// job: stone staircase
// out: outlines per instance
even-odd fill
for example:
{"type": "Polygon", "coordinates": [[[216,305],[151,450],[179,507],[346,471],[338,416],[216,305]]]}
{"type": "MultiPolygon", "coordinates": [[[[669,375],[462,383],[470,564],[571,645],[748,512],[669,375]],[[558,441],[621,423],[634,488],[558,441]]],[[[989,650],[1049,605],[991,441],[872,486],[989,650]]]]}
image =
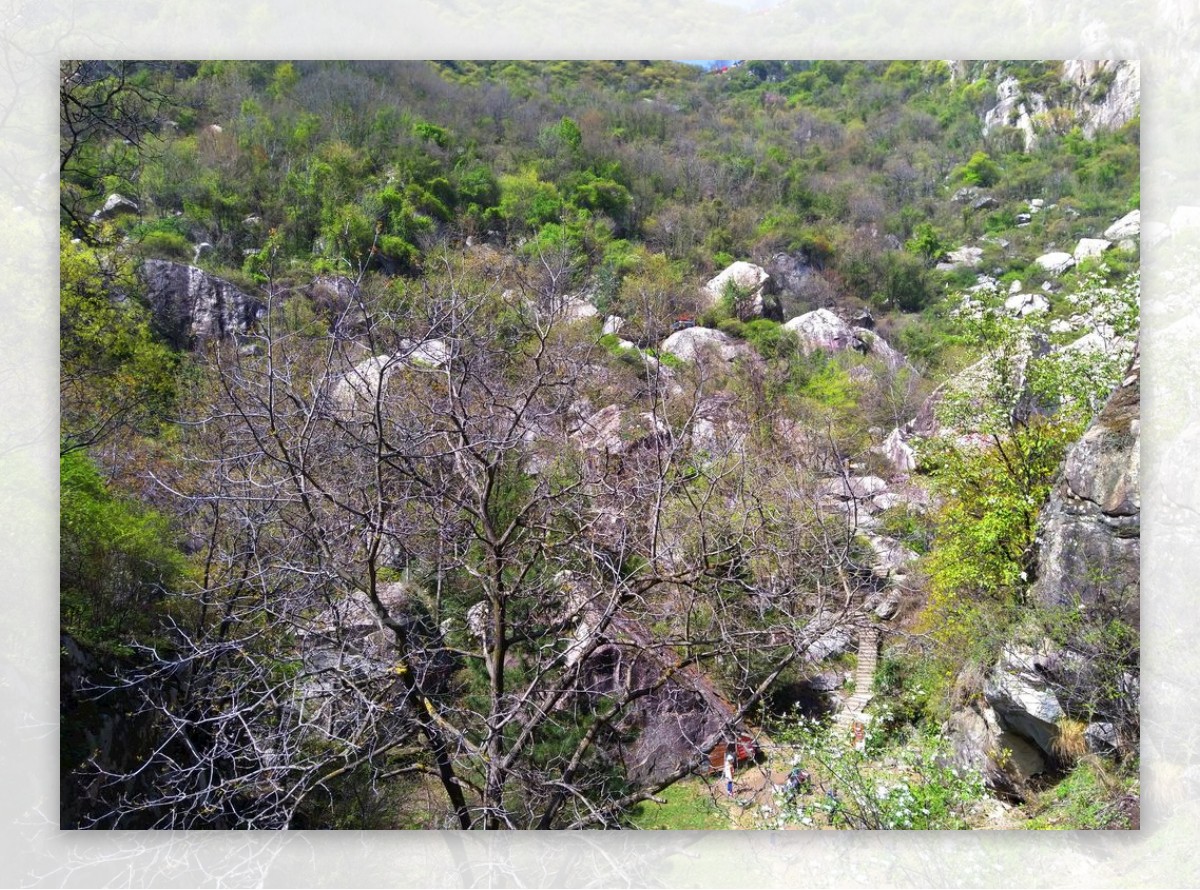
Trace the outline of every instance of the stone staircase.
{"type": "Polygon", "coordinates": [[[870,626],[859,629],[857,664],[854,677],[855,691],[843,704],[835,719],[837,723],[848,727],[857,722],[865,724],[871,719],[863,712],[873,696],[872,691],[874,676],[878,662],[880,635],[876,627],[870,626]]]}

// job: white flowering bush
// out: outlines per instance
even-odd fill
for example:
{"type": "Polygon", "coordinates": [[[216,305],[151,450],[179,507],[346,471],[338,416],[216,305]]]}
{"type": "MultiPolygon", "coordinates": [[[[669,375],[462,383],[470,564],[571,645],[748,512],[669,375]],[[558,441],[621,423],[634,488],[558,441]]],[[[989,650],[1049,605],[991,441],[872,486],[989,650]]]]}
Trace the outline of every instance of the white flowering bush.
{"type": "Polygon", "coordinates": [[[810,771],[813,780],[798,791],[783,786],[776,788],[773,802],[758,811],[761,828],[832,826],[836,828],[898,830],[968,828],[967,813],[972,804],[986,796],[981,773],[954,766],[942,739],[923,735],[898,746],[881,749],[873,745],[870,730],[864,752],[855,749],[845,728],[798,716],[795,720],[773,731],[776,742],[793,746],[792,764],[810,771]]]}

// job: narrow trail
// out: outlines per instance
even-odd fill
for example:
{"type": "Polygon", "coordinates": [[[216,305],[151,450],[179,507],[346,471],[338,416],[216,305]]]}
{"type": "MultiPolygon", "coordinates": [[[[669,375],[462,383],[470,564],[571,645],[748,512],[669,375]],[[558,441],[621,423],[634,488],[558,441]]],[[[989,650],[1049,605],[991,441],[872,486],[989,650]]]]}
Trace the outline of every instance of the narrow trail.
{"type": "Polygon", "coordinates": [[[874,676],[878,665],[880,638],[879,630],[872,626],[860,629],[858,636],[858,653],[855,674],[855,691],[844,703],[835,717],[837,723],[848,727],[856,723],[866,724],[871,720],[864,710],[873,697],[874,676]]]}

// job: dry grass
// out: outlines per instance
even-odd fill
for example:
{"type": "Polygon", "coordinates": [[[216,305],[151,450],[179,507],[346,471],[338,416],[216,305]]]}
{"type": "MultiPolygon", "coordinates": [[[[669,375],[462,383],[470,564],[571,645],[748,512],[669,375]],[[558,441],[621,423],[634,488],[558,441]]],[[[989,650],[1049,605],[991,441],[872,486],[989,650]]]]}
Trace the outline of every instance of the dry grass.
{"type": "Polygon", "coordinates": [[[1057,722],[1057,734],[1052,744],[1053,752],[1060,761],[1067,765],[1075,764],[1088,753],[1085,731],[1088,726],[1085,722],[1064,717],[1057,722]]]}

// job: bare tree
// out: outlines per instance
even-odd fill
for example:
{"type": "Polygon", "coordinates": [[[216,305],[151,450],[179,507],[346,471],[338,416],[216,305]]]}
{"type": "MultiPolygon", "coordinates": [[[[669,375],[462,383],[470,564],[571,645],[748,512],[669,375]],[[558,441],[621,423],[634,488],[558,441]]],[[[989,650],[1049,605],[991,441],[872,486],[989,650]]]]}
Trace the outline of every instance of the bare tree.
{"type": "Polygon", "coordinates": [[[183,440],[193,470],[172,488],[186,510],[203,570],[179,601],[168,642],[144,649],[146,667],[121,680],[122,694],[137,693],[161,732],[151,752],[131,771],[97,766],[97,826],[281,827],[298,824],[354,774],[375,785],[431,779],[444,793],[445,825],[463,828],[552,828],[618,824],[626,809],[703,766],[713,745],[739,732],[779,679],[833,629],[863,619],[864,571],[854,545],[854,524],[819,509],[817,475],[806,461],[783,453],[760,430],[770,417],[746,418],[714,397],[713,364],[702,360],[673,379],[655,362],[631,382],[559,301],[449,256],[422,292],[355,298],[356,336],[311,340],[280,327],[278,311],[239,349],[216,343],[183,440]],[[659,747],[648,723],[683,702],[702,716],[659,747]]]}

